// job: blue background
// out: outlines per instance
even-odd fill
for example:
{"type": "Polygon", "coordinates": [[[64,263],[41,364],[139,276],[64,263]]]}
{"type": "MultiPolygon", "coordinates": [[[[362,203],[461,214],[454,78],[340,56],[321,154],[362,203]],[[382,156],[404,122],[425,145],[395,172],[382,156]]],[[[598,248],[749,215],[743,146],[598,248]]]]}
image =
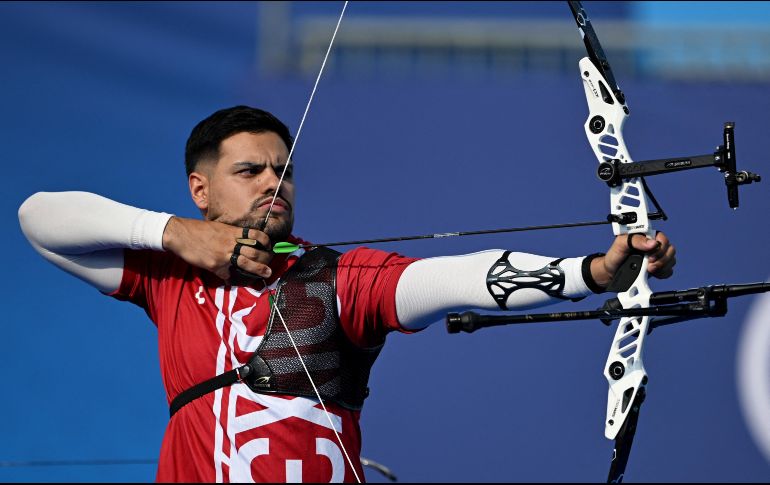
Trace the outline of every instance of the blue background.
{"type": "MultiPolygon", "coordinates": [[[[0,340],[0,461],[156,458],[168,416],[159,372],[155,328],[140,309],[111,299],[48,264],[29,246],[19,228],[16,210],[36,191],[84,190],[139,207],[198,218],[188,195],[183,165],[183,146],[193,124],[219,108],[244,103],[270,110],[296,131],[313,79],[296,76],[266,76],[255,68],[257,4],[242,3],[4,3],[0,5],[0,138],[6,181],[0,214],[3,228],[2,333],[0,340]]],[[[528,72],[498,77],[448,76],[424,79],[330,74],[323,78],[295,153],[298,190],[296,233],[314,242],[602,219],[608,211],[607,190],[594,176],[595,159],[582,132],[587,109],[575,59],[575,73],[528,72]]],[[[447,335],[442,322],[417,335],[392,335],[372,373],[372,393],[363,414],[364,455],[388,465],[405,481],[601,481],[606,477],[612,445],[602,436],[607,387],[602,371],[613,332],[596,321],[496,328],[469,335],[447,335]]],[[[736,343],[752,298],[734,299],[727,317],[655,330],[644,354],[650,383],[626,477],[634,481],[769,481],[770,467],[751,439],[739,408],[735,379],[736,343]]],[[[721,141],[722,122],[735,120],[738,165],[770,177],[768,82],[678,82],[616,74],[633,112],[624,136],[635,160],[708,153],[721,141]]],[[[707,284],[760,281],[768,277],[768,181],[742,189],[740,211],[728,209],[722,177],[710,169],[653,178],[649,182],[671,219],[658,225],[679,248],[675,277],[651,283],[654,290],[686,288],[707,284]]],[[[606,250],[612,239],[607,227],[379,245],[415,257],[460,254],[494,247],[555,256],[575,256],[606,250]]],[[[347,15],[476,14],[519,16],[545,15],[574,22],[564,4],[432,5],[353,3],[347,15]]],[[[0,481],[153,481],[155,465],[0,468],[0,481]]],[[[599,7],[595,26],[601,39],[601,16],[647,18],[625,2],[599,7]]],[[[582,302],[551,307],[554,311],[598,307],[605,299],[597,295],[582,302]]],[[[296,7],[336,16],[340,3],[296,7]]]]}

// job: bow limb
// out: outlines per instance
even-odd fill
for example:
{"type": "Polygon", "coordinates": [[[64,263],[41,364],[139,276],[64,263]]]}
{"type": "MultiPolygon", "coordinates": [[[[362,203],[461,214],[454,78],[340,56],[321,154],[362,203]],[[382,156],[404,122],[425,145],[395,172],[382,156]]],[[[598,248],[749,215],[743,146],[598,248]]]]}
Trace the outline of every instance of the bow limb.
{"type": "MultiPolygon", "coordinates": [[[[650,322],[650,316],[622,317],[618,325],[603,372],[609,384],[605,424],[605,437],[616,440],[608,482],[622,482],[635,431],[640,407],[646,393],[647,375],[643,364],[642,353],[650,322]]],[[[623,137],[623,126],[630,112],[623,94],[616,83],[609,64],[584,9],[579,2],[569,2],[589,54],[579,62],[581,77],[589,109],[584,131],[600,165],[600,170],[609,163],[620,164],[633,163],[623,137]]],[[[647,188],[642,178],[625,179],[621,184],[610,187],[611,212],[609,218],[613,223],[613,232],[616,236],[626,234],[643,234],[650,239],[656,237],[648,216],[647,188]]],[[[648,284],[648,257],[632,249],[632,253],[622,266],[608,289],[618,292],[618,299],[624,309],[649,307],[652,292],[648,284]]]]}

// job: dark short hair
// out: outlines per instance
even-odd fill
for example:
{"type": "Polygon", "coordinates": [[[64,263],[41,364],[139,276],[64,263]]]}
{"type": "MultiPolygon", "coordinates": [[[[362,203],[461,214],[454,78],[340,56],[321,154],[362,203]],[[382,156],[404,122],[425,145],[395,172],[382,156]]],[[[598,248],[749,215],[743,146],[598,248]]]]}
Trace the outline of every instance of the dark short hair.
{"type": "Polygon", "coordinates": [[[282,139],[288,150],[292,145],[293,139],[286,125],[270,113],[256,108],[241,105],[217,111],[197,124],[193,129],[187,141],[185,151],[185,166],[188,177],[203,159],[217,159],[219,155],[220,144],[224,139],[241,132],[257,133],[274,132],[282,139]]]}

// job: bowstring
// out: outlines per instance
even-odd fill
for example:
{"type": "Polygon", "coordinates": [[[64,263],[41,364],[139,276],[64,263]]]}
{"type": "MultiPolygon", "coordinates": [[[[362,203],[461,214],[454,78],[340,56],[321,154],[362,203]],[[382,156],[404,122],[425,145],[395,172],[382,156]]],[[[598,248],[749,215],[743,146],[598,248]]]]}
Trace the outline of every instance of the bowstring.
{"type": "MultiPolygon", "coordinates": [[[[278,196],[288,168],[292,161],[292,157],[318,86],[347,7],[349,1],[345,1],[323,60],[301,120],[295,137],[290,148],[287,161],[283,168],[280,178],[263,223],[263,228],[266,228],[276,200],[278,196]]],[[[276,302],[280,290],[280,286],[275,298],[271,300],[274,313],[278,315],[303,368],[320,403],[338,442],[356,479],[357,483],[362,483],[357,471],[332,420],[331,416],[303,359],[284,319],[279,310],[276,302]]],[[[268,282],[263,281],[266,287],[268,282]]]]}
{"type": "Polygon", "coordinates": [[[307,104],[295,137],[290,148],[287,161],[282,170],[278,185],[272,199],[266,216],[263,225],[266,228],[270,216],[275,202],[277,198],[287,170],[292,161],[292,157],[303,127],[319,83],[325,68],[326,63],[330,53],[349,1],[345,0],[344,4],[325,55],[323,61],[307,104]]]}

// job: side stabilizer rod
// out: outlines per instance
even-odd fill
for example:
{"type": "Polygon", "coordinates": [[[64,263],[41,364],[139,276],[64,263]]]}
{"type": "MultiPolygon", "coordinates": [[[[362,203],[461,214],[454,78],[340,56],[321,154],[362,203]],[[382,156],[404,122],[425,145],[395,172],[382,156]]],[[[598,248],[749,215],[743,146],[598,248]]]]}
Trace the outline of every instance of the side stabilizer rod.
{"type": "Polygon", "coordinates": [[[715,285],[684,290],[666,291],[653,293],[650,298],[650,307],[622,309],[617,298],[607,300],[601,308],[593,310],[570,312],[539,313],[512,315],[489,315],[468,311],[461,313],[448,313],[446,319],[448,333],[471,332],[481,328],[512,324],[554,322],[597,319],[609,326],[613,320],[624,317],[647,316],[670,316],[676,319],[665,320],[660,324],[669,324],[699,318],[724,316],[727,311],[727,299],[729,298],[770,291],[770,283],[766,282],[729,285],[715,285]]]}

